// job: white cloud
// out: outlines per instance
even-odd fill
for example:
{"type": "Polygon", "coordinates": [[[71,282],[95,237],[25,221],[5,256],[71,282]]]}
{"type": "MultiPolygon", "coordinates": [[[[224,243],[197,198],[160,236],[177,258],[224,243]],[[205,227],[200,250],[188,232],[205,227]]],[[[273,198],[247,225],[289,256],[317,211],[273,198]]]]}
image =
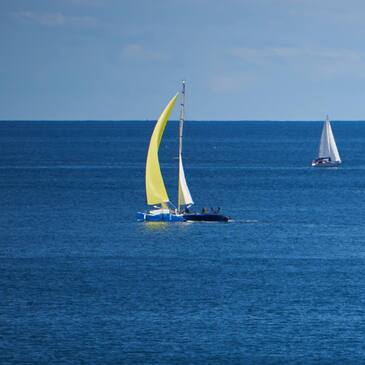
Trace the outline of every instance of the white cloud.
{"type": "Polygon", "coordinates": [[[317,19],[322,22],[340,24],[353,25],[354,23],[362,25],[364,21],[363,11],[364,9],[364,4],[363,0],[352,0],[348,1],[338,0],[291,0],[283,2],[289,10],[289,14],[306,18],[317,19]]]}
{"type": "Polygon", "coordinates": [[[107,0],[64,0],[64,2],[69,3],[73,3],[79,5],[91,6],[95,6],[102,5],[107,0]]]}
{"type": "Polygon", "coordinates": [[[252,75],[241,73],[224,73],[220,74],[217,74],[211,77],[209,83],[212,91],[218,94],[224,94],[237,92],[242,90],[248,87],[254,81],[254,77],[252,75]]]}
{"type": "Polygon", "coordinates": [[[301,47],[282,47],[260,48],[252,48],[238,47],[230,50],[230,54],[240,59],[245,63],[262,67],[281,65],[286,67],[290,70],[303,73],[307,76],[318,78],[334,78],[338,76],[355,75],[358,77],[365,77],[365,53],[348,49],[334,49],[301,47]]]}
{"type": "Polygon", "coordinates": [[[73,16],[65,15],[59,12],[55,13],[37,13],[30,11],[21,11],[14,14],[19,18],[39,24],[43,26],[53,27],[57,27],[69,25],[83,27],[94,27],[97,23],[97,19],[93,17],[87,16],[73,16]]]}
{"type": "Polygon", "coordinates": [[[128,44],[123,48],[122,53],[122,58],[137,59],[147,60],[162,61],[167,61],[171,58],[170,57],[167,53],[156,50],[153,50],[147,49],[143,46],[139,44],[128,44]]]}

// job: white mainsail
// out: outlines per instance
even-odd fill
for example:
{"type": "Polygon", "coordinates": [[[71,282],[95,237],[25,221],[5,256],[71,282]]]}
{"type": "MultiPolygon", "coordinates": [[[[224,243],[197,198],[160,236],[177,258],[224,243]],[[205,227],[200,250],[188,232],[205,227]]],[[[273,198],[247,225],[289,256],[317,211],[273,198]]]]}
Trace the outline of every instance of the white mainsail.
{"type": "Polygon", "coordinates": [[[178,194],[178,208],[180,211],[180,207],[184,205],[186,206],[190,206],[194,204],[186,180],[182,160],[182,147],[183,125],[184,121],[185,91],[185,81],[183,81],[182,91],[181,96],[182,94],[181,107],[180,115],[179,130],[179,171],[178,194]]]}
{"type": "Polygon", "coordinates": [[[185,175],[183,167],[181,155],[179,157],[179,185],[178,204],[179,206],[186,205],[186,206],[190,206],[194,204],[185,178],[185,175]]]}
{"type": "Polygon", "coordinates": [[[333,134],[332,129],[327,115],[326,121],[324,123],[321,137],[318,157],[321,158],[326,158],[330,157],[331,161],[340,162],[341,160],[339,154],[333,134]]]}

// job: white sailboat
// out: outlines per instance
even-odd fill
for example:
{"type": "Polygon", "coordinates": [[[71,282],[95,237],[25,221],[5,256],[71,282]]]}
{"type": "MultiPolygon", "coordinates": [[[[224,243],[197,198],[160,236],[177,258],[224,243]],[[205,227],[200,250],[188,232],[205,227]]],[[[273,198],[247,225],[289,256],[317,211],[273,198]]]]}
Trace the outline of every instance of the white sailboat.
{"type": "Polygon", "coordinates": [[[327,116],[323,126],[321,138],[319,148],[318,157],[312,161],[312,166],[317,167],[331,167],[338,166],[342,162],[338,151],[334,137],[329,119],[329,117],[327,116]]]}

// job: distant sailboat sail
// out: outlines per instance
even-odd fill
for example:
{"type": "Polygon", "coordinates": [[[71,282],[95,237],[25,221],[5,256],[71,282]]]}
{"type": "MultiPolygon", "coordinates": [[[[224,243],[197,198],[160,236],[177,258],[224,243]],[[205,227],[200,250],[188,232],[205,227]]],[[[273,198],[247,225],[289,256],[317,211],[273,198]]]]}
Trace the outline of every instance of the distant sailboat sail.
{"type": "Polygon", "coordinates": [[[194,204],[186,180],[182,160],[182,146],[183,126],[185,117],[184,113],[185,101],[185,82],[183,82],[182,91],[181,108],[180,112],[179,133],[179,171],[178,194],[178,209],[179,211],[181,206],[190,206],[194,204]]]}
{"type": "Polygon", "coordinates": [[[323,126],[321,138],[320,142],[319,153],[318,157],[321,158],[325,158],[329,157],[333,162],[341,162],[341,161],[338,150],[336,145],[331,126],[328,117],[328,115],[323,126]]]}
{"type": "Polygon", "coordinates": [[[169,198],[165,186],[161,172],[158,156],[158,151],[163,134],[170,115],[176,101],[178,94],[178,92],[170,101],[160,116],[157,122],[152,135],[149,146],[146,165],[146,172],[145,179],[147,202],[150,205],[160,204],[164,205],[169,202],[169,198]]]}
{"type": "Polygon", "coordinates": [[[323,126],[318,153],[318,157],[312,161],[312,166],[319,167],[332,167],[340,165],[341,161],[336,144],[332,130],[328,116],[327,116],[323,126]]]}

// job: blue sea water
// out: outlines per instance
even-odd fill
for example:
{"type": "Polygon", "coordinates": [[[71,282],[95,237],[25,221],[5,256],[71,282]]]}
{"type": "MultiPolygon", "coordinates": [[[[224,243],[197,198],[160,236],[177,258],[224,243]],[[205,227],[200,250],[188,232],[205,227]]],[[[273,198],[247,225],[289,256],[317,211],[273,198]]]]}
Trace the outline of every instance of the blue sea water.
{"type": "MultiPolygon", "coordinates": [[[[333,122],[332,126],[343,162],[341,168],[325,169],[310,168],[310,162],[317,152],[322,122],[185,122],[184,157],[186,174],[192,195],[198,207],[219,207],[235,221],[227,224],[209,223],[144,224],[135,222],[135,212],[145,209],[144,170],[147,147],[154,122],[0,122],[0,364],[338,364],[364,364],[365,309],[365,122],[333,122]]],[[[177,122],[169,122],[160,150],[161,165],[171,201],[177,201],[177,122]]]]}

